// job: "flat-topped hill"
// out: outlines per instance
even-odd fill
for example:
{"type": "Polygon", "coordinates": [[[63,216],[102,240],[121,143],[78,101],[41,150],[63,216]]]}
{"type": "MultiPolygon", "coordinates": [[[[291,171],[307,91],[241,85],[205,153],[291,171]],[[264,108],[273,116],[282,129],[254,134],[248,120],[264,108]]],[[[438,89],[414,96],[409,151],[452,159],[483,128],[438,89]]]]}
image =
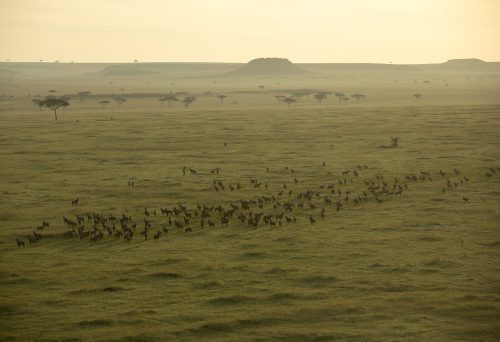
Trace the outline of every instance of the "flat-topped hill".
{"type": "Polygon", "coordinates": [[[227,74],[230,75],[241,76],[264,75],[294,75],[307,74],[310,72],[295,65],[287,59],[283,58],[258,58],[252,60],[238,69],[227,74]]]}
{"type": "Polygon", "coordinates": [[[486,62],[480,59],[474,58],[469,58],[467,59],[451,59],[444,63],[446,65],[468,66],[478,65],[482,65],[486,63],[486,62]]]}

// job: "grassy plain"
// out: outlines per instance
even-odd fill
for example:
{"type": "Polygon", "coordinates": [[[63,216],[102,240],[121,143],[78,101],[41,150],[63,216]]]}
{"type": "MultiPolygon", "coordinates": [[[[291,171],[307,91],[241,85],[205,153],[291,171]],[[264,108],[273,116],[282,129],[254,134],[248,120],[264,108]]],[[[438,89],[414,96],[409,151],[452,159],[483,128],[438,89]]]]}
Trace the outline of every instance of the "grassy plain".
{"type": "MultiPolygon", "coordinates": [[[[226,341],[269,340],[316,341],[341,340],[383,341],[400,340],[462,340],[495,341],[500,335],[500,171],[500,108],[491,92],[482,92],[483,100],[465,88],[459,97],[416,103],[411,99],[414,88],[392,101],[370,103],[341,105],[332,100],[321,106],[307,99],[289,109],[275,101],[273,92],[228,93],[224,106],[211,96],[200,96],[191,108],[161,106],[155,98],[131,99],[119,109],[114,103],[103,110],[91,100],[81,103],[74,99],[55,122],[50,112],[32,109],[29,98],[5,98],[0,105],[0,222],[0,340],[91,340],[122,341],[206,340],[226,341]],[[106,235],[99,243],[60,236],[67,230],[61,218],[89,212],[120,215],[127,212],[142,227],[144,207],[158,212],[151,216],[154,231],[168,220],[158,209],[182,204],[194,209],[199,204],[228,206],[241,200],[276,195],[285,182],[294,195],[284,194],[280,202],[296,201],[296,195],[309,189],[322,194],[312,200],[317,209],[293,209],[297,222],[274,227],[261,223],[256,229],[233,219],[228,227],[200,228],[199,221],[191,225],[194,233],[187,235],[173,228],[157,242],[136,234],[130,244],[106,235]],[[365,202],[353,204],[353,198],[367,188],[364,181],[375,180],[380,174],[391,187],[396,177],[409,188],[401,196],[387,195],[380,204],[370,194],[365,202]],[[51,223],[39,244],[18,248],[14,240],[30,234],[44,219],[51,223]],[[323,201],[332,182],[344,192],[331,198],[344,202],[341,211],[323,201]],[[213,191],[213,178],[242,185],[240,190],[213,191]],[[250,178],[269,183],[268,190],[251,188],[250,178]],[[431,173],[425,180],[405,180],[405,176],[422,172],[431,173]],[[400,137],[400,147],[389,148],[391,135],[400,137]],[[198,175],[182,175],[184,165],[198,170],[198,175]],[[220,167],[219,176],[210,175],[210,169],[220,167]],[[80,197],[79,207],[71,206],[71,200],[80,197]],[[346,189],[353,193],[347,202],[344,198],[346,189]],[[492,166],[497,171],[487,178],[486,174],[492,166]],[[446,179],[458,184],[448,189],[446,179]],[[311,225],[308,215],[313,215],[317,221],[311,225]],[[318,213],[325,207],[325,220],[318,213]]],[[[264,213],[281,213],[284,209],[266,205],[264,213]]],[[[367,96],[381,90],[366,84],[367,96]]]]}

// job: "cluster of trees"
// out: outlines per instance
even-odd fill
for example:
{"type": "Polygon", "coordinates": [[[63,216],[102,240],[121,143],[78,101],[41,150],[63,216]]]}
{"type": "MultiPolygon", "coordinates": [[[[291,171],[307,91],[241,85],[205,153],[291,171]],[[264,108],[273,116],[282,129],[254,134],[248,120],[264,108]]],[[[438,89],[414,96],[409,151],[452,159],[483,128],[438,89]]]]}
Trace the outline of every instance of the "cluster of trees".
{"type": "MultiPolygon", "coordinates": [[[[300,102],[305,96],[308,100],[311,94],[321,105],[323,101],[328,100],[328,96],[332,95],[336,97],[340,103],[347,104],[352,98],[358,103],[366,100],[366,95],[356,93],[348,96],[341,92],[320,91],[315,93],[307,92],[296,92],[287,96],[281,95],[276,95],[275,97],[279,104],[286,103],[290,110],[292,104],[300,102]]],[[[57,109],[69,106],[69,96],[55,96],[56,90],[50,88],[49,93],[44,99],[38,98],[32,99],[34,107],[38,107],[40,110],[45,107],[53,111],[55,120],[57,120],[57,109]]],[[[183,100],[179,100],[178,96],[188,94],[184,92],[170,92],[158,99],[163,105],[166,101],[170,108],[174,102],[181,101],[187,109],[196,100],[196,96],[185,96],[183,100]]],[[[81,91],[76,94],[81,103],[91,96],[91,91],[81,91]]],[[[128,100],[123,96],[116,96],[111,98],[116,102],[119,107],[128,100]]],[[[105,99],[98,102],[104,109],[112,101],[105,99]]],[[[222,105],[228,96],[221,94],[216,95],[222,105]]],[[[412,95],[417,102],[422,98],[422,94],[417,93],[412,95]]],[[[260,84],[259,89],[263,91],[265,87],[260,84]]],[[[397,139],[391,143],[397,145],[397,139]]],[[[33,97],[40,97],[39,94],[33,97]]]]}
{"type": "MultiPolygon", "coordinates": [[[[90,98],[91,92],[89,91],[83,91],[77,93],[77,97],[79,98],[81,102],[85,101],[89,96],[90,98]]],[[[116,96],[111,99],[113,100],[117,103],[120,108],[123,103],[128,102],[126,98],[122,96],[116,96]]],[[[104,109],[111,101],[105,99],[98,102],[102,107],[104,109]]],[[[125,89],[121,88],[122,92],[125,89]]]]}
{"type": "MultiPolygon", "coordinates": [[[[362,100],[366,101],[366,95],[362,94],[353,94],[348,97],[344,93],[338,92],[332,93],[334,92],[325,91],[323,92],[318,92],[314,94],[314,99],[318,101],[320,105],[325,99],[327,99],[329,95],[334,95],[338,99],[340,103],[346,104],[351,98],[355,99],[358,103],[362,100]]],[[[298,93],[294,93],[289,96],[279,95],[275,96],[279,104],[280,103],[287,103],[290,109],[291,104],[298,102],[304,97],[310,98],[308,97],[312,94],[308,92],[302,92],[298,93]]]]}
{"type": "Polygon", "coordinates": [[[186,108],[190,106],[196,99],[196,97],[194,96],[188,96],[183,98],[185,99],[181,100],[176,96],[186,93],[181,92],[175,93],[170,92],[166,95],[160,98],[159,101],[163,104],[168,101],[169,107],[171,107],[172,103],[175,102],[179,101],[183,103],[186,108]]]}

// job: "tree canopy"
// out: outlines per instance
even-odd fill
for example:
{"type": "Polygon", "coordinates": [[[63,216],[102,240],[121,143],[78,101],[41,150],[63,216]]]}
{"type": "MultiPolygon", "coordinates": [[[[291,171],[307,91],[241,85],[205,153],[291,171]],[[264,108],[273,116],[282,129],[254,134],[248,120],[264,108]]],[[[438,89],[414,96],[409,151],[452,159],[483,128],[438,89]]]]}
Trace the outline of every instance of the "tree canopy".
{"type": "Polygon", "coordinates": [[[78,92],[77,95],[80,99],[81,103],[82,102],[89,96],[90,96],[91,92],[89,91],[81,91],[83,92],[78,92]]]}
{"type": "Polygon", "coordinates": [[[117,103],[120,108],[122,104],[127,101],[127,99],[123,97],[114,97],[113,100],[115,100],[117,103]]]}
{"type": "Polygon", "coordinates": [[[222,94],[221,94],[217,96],[219,99],[221,103],[222,105],[224,100],[227,96],[222,94]]]}
{"type": "Polygon", "coordinates": [[[290,111],[291,105],[291,104],[297,102],[297,100],[295,98],[291,97],[286,97],[286,98],[282,100],[284,102],[288,104],[289,108],[290,111]]]}
{"type": "Polygon", "coordinates": [[[321,92],[316,94],[315,93],[314,97],[321,105],[322,103],[322,101],[327,99],[327,94],[323,92],[321,92]]]}
{"type": "Polygon", "coordinates": [[[182,101],[184,104],[186,108],[190,106],[196,99],[196,97],[192,96],[188,96],[190,97],[185,97],[183,101],[182,101]]]}
{"type": "Polygon", "coordinates": [[[57,114],[57,109],[62,108],[60,107],[65,107],[69,106],[69,102],[65,99],[59,98],[54,98],[50,97],[52,98],[47,98],[39,103],[39,107],[46,107],[54,111],[55,119],[56,120],[58,119],[57,114]]]}

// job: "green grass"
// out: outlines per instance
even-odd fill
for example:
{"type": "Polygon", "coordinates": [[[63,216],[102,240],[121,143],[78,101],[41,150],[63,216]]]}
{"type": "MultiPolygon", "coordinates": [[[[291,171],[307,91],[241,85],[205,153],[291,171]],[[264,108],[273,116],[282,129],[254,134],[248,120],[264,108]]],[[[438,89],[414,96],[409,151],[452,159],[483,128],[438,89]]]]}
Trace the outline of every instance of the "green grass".
{"type": "MultiPolygon", "coordinates": [[[[123,341],[212,340],[220,341],[269,340],[312,341],[343,340],[496,340],[500,333],[499,269],[500,171],[489,178],[484,176],[490,167],[500,168],[500,106],[409,106],[393,107],[301,105],[288,110],[277,106],[171,109],[150,106],[102,110],[73,103],[55,123],[51,114],[27,109],[30,104],[14,103],[0,112],[0,187],[0,338],[4,340],[116,340],[123,341]],[[321,191],[321,197],[313,200],[318,209],[293,209],[298,223],[272,228],[264,223],[253,229],[233,219],[228,227],[200,228],[198,223],[191,225],[193,233],[187,236],[173,228],[159,241],[141,239],[144,206],[159,214],[151,219],[156,227],[168,219],[160,216],[159,208],[183,204],[193,209],[198,203],[228,206],[240,200],[278,193],[285,182],[295,192],[290,201],[302,190],[321,191]],[[98,244],[60,236],[66,229],[61,218],[89,212],[120,215],[126,211],[140,225],[130,245],[106,236],[98,244]],[[390,186],[395,176],[403,182],[405,175],[429,171],[433,180],[407,181],[408,189],[400,196],[386,196],[380,205],[372,197],[356,206],[351,199],[366,188],[363,182],[380,173],[390,186]],[[352,190],[351,198],[339,212],[321,200],[328,190],[321,186],[347,179],[341,190],[352,190]],[[38,245],[16,248],[15,239],[29,235],[45,219],[51,224],[38,245]],[[213,191],[213,178],[243,185],[241,190],[213,191]],[[442,194],[447,179],[438,174],[442,169],[458,186],[442,194]],[[251,188],[250,177],[269,184],[269,190],[251,188]],[[388,148],[391,136],[401,137],[399,148],[388,148]],[[182,175],[183,165],[198,170],[198,175],[182,175]],[[359,177],[341,175],[347,169],[359,171],[359,177]],[[214,177],[209,170],[220,166],[221,175],[214,177]],[[80,197],[80,206],[71,207],[71,200],[80,197]],[[323,206],[327,216],[323,221],[318,214],[323,206]],[[308,220],[310,213],[318,220],[313,225],[308,220]],[[463,203],[462,196],[470,198],[470,204],[463,203]],[[459,183],[465,175],[470,182],[459,183]],[[295,169],[293,176],[285,167],[295,169]],[[135,187],[126,186],[133,179],[135,187]]],[[[264,213],[284,211],[267,205],[264,213]]]]}

